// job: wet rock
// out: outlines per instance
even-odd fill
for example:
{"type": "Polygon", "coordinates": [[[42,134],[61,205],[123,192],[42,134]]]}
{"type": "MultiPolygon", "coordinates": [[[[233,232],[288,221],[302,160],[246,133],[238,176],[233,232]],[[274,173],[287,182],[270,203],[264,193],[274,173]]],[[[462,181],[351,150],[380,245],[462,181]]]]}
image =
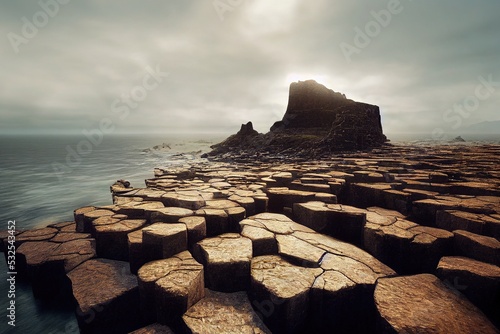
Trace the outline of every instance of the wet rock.
{"type": "Polygon", "coordinates": [[[138,278],[141,300],[141,311],[144,319],[148,321],[157,321],[163,324],[177,324],[181,316],[192,306],[204,297],[205,292],[204,287],[204,273],[203,266],[196,261],[187,250],[167,259],[150,262],[141,267],[138,273],[138,278]]]}
{"type": "Polygon", "coordinates": [[[428,274],[390,278],[383,278],[379,279],[375,289],[375,301],[379,315],[379,329],[383,333],[497,333],[498,331],[482,312],[467,300],[464,296],[449,288],[436,277],[428,274]]]}
{"type": "Polygon", "coordinates": [[[136,277],[129,273],[128,263],[120,261],[103,259],[93,259],[85,262],[67,274],[71,281],[73,293],[78,306],[76,314],[81,333],[95,333],[128,332],[139,327],[139,313],[139,291],[136,277]]]}
{"type": "Polygon", "coordinates": [[[71,295],[66,275],[70,271],[82,263],[96,256],[95,244],[95,240],[86,238],[73,240],[62,243],[44,241],[24,242],[17,250],[17,258],[16,269],[20,277],[27,277],[31,281],[34,294],[36,298],[47,300],[65,300],[71,295]]]}
{"type": "Polygon", "coordinates": [[[197,244],[194,249],[194,256],[205,268],[205,281],[207,288],[217,291],[226,292],[233,292],[246,290],[249,286],[250,274],[250,261],[252,257],[252,244],[251,240],[238,234],[223,234],[217,237],[205,239],[197,244]]]}
{"type": "Polygon", "coordinates": [[[252,308],[245,292],[224,293],[207,290],[205,298],[189,309],[183,316],[184,323],[188,329],[188,333],[219,334],[248,333],[263,334],[272,334],[252,308]]]}
{"type": "MultiPolygon", "coordinates": [[[[16,236],[16,248],[23,244],[24,242],[41,241],[45,241],[49,240],[55,236],[59,231],[55,228],[47,227],[45,228],[36,229],[32,230],[29,230],[22,232],[16,236]]],[[[5,240],[4,241],[4,247],[5,245],[5,240]]]]}

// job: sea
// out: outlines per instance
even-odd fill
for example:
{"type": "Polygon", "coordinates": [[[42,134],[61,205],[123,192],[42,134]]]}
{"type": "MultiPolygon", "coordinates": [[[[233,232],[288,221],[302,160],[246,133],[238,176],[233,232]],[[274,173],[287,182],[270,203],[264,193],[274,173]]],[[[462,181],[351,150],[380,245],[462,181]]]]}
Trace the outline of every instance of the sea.
{"type": "MultiPolygon", "coordinates": [[[[145,179],[154,177],[154,168],[173,166],[200,159],[200,155],[211,150],[209,146],[223,138],[212,135],[199,135],[194,138],[184,135],[135,135],[96,136],[88,138],[82,135],[0,135],[0,226],[0,230],[7,230],[8,221],[15,221],[17,230],[38,228],[53,223],[73,220],[73,210],[82,206],[112,204],[110,187],[116,180],[123,179],[127,180],[135,187],[145,187],[145,179]]],[[[60,334],[79,333],[73,305],[52,305],[40,302],[34,298],[29,284],[16,280],[15,302],[16,310],[15,327],[9,325],[7,315],[9,303],[8,292],[9,288],[6,263],[2,257],[0,261],[0,333],[38,333],[60,334]]]]}
{"type": "MultiPolygon", "coordinates": [[[[17,230],[38,228],[53,223],[73,220],[73,209],[89,205],[107,205],[112,203],[109,187],[118,179],[128,180],[135,187],[145,187],[144,179],[153,177],[154,168],[178,165],[190,161],[200,160],[201,154],[209,151],[212,144],[220,141],[225,136],[209,135],[188,136],[184,135],[140,135],[136,134],[89,138],[79,135],[0,135],[0,230],[7,230],[8,221],[15,220],[17,230]]],[[[7,276],[7,267],[4,260],[0,258],[0,333],[37,333],[62,334],[79,333],[73,305],[53,305],[41,302],[33,297],[30,285],[17,279],[15,296],[16,310],[15,327],[8,325],[7,308],[9,304],[7,276]]],[[[393,143],[398,144],[425,145],[433,144],[424,136],[399,136],[393,143]]],[[[478,137],[466,138],[468,145],[487,143],[499,143],[500,136],[478,137]]]]}

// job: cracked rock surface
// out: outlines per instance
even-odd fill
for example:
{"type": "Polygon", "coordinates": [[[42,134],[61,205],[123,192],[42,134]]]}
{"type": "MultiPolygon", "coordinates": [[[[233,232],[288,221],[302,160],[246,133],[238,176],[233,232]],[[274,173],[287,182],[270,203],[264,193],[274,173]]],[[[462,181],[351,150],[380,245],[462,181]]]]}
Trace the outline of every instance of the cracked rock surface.
{"type": "MultiPolygon", "coordinates": [[[[318,160],[304,158],[300,152],[285,155],[232,153],[155,169],[145,188],[134,188],[123,179],[111,186],[112,201],[109,205],[87,206],[74,210],[74,221],[57,223],[26,231],[16,230],[16,261],[19,278],[30,280],[36,297],[46,301],[74,298],[78,306],[76,313],[81,333],[162,333],[332,333],[369,333],[448,332],[481,333],[497,332],[500,325],[499,271],[500,171],[500,145],[454,145],[441,146],[409,145],[384,146],[370,151],[348,152],[325,156],[318,160]]],[[[1,249],[4,253],[13,237],[9,231],[0,231],[1,249]]]]}

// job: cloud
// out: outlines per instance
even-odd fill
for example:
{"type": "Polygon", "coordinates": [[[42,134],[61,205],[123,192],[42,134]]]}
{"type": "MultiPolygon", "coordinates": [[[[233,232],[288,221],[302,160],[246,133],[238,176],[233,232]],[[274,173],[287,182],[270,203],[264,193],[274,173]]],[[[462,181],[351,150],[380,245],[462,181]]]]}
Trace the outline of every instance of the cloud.
{"type": "MultiPolygon", "coordinates": [[[[357,54],[353,54],[351,62],[347,61],[340,47],[341,43],[354,44],[356,26],[363,30],[374,18],[372,11],[379,12],[388,8],[389,1],[360,0],[351,2],[318,0],[313,3],[302,0],[273,3],[262,0],[245,0],[226,11],[222,22],[212,1],[96,1],[72,2],[59,6],[59,12],[15,53],[6,35],[12,32],[22,36],[23,16],[30,20],[42,9],[37,2],[8,2],[2,5],[0,16],[1,47],[0,132],[26,131],[30,132],[79,131],[96,125],[104,116],[114,119],[118,132],[235,132],[241,123],[252,120],[259,131],[264,132],[285,112],[290,78],[316,77],[329,87],[354,99],[380,105],[386,133],[422,132],[430,134],[437,125],[446,130],[451,125],[442,118],[445,111],[474,93],[479,77],[491,75],[500,82],[500,67],[497,58],[500,53],[498,12],[500,3],[493,0],[476,3],[449,0],[438,2],[401,0],[402,10],[357,54]],[[123,119],[118,118],[112,107],[114,101],[130,93],[133,88],[141,85],[148,68],[158,67],[170,75],[123,119]]],[[[480,105],[462,124],[498,119],[499,86],[498,91],[480,105]]],[[[45,3],[57,0],[41,0],[45,3]]]]}

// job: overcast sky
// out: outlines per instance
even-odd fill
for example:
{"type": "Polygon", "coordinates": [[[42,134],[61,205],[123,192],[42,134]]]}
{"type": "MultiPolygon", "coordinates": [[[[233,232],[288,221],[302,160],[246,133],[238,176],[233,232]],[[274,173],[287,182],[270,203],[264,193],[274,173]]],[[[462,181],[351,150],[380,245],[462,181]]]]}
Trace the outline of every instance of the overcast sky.
{"type": "Polygon", "coordinates": [[[373,1],[293,0],[282,1],[256,0],[178,0],[159,1],[91,0],[85,1],[67,0],[13,1],[1,0],[0,9],[0,133],[17,132],[77,132],[98,128],[100,120],[109,119],[117,132],[148,132],[173,133],[177,131],[234,133],[242,123],[252,120],[257,131],[266,132],[275,121],[281,119],[286,109],[289,84],[297,80],[314,79],[352,99],[380,105],[386,135],[408,132],[431,134],[436,127],[446,131],[484,121],[499,120],[500,83],[500,0],[460,0],[426,1],[396,0],[373,1]]]}

